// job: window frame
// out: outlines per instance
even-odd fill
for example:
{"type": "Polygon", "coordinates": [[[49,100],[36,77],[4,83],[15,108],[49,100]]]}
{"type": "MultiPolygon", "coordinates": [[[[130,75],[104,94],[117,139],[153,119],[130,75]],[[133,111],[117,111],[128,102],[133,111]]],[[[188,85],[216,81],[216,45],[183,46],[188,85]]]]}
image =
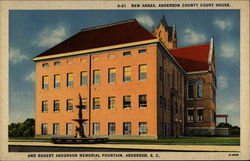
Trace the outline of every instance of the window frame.
{"type": "Polygon", "coordinates": [[[148,130],[147,123],[148,122],[139,122],[139,127],[138,132],[139,130],[139,135],[147,135],[148,130]],[[146,128],[143,130],[142,132],[142,128],[146,128]],[[145,131],[144,132],[144,130],[145,130],[145,131]]]}
{"type": "Polygon", "coordinates": [[[124,53],[123,51],[123,56],[132,56],[132,52],[130,51],[125,51],[124,53]]]}
{"type": "Polygon", "coordinates": [[[61,64],[61,62],[60,61],[56,61],[52,64],[54,64],[54,66],[60,66],[61,64]]]}
{"type": "Polygon", "coordinates": [[[132,126],[131,122],[123,122],[123,135],[131,135],[131,132],[132,126]]]}
{"type": "Polygon", "coordinates": [[[93,110],[100,110],[100,97],[94,97],[93,100],[93,110]],[[99,105],[95,103],[99,102],[99,105]]]}
{"type": "Polygon", "coordinates": [[[108,82],[109,84],[113,84],[116,83],[116,68],[109,68],[108,71],[108,82]],[[114,70],[113,72],[111,71],[114,70]]]}
{"type": "Polygon", "coordinates": [[[139,108],[147,108],[147,95],[145,94],[141,94],[143,95],[139,95],[139,108]],[[145,101],[141,100],[142,98],[140,97],[145,97],[145,101]]]}
{"type": "Polygon", "coordinates": [[[75,107],[73,106],[73,99],[68,99],[66,100],[66,111],[73,111],[73,107],[75,107]],[[72,104],[71,106],[69,106],[69,104],[72,104]],[[70,101],[72,102],[70,103],[70,101]],[[70,107],[70,108],[69,108],[70,107]]]}
{"type": "Polygon", "coordinates": [[[93,129],[92,133],[95,137],[96,136],[100,135],[100,123],[98,122],[94,122],[93,125],[93,129]],[[97,125],[98,125],[98,126],[97,127],[97,125]]]}
{"type": "Polygon", "coordinates": [[[44,75],[43,77],[42,75],[42,89],[48,90],[49,88],[49,79],[48,75],[44,75]]]}
{"type": "Polygon", "coordinates": [[[109,97],[108,98],[108,109],[110,110],[114,110],[115,108],[115,96],[111,96],[109,97]],[[111,102],[113,101],[114,103],[112,106],[111,102]],[[111,100],[112,98],[113,100],[111,100]]]}
{"type": "Polygon", "coordinates": [[[108,122],[108,135],[115,135],[116,133],[116,123],[114,122],[108,122]]]}
{"type": "Polygon", "coordinates": [[[131,109],[131,95],[127,95],[125,96],[123,96],[123,109],[131,109]],[[129,103],[125,103],[129,101],[125,101],[126,97],[128,97],[130,99],[129,103]]]}
{"type": "Polygon", "coordinates": [[[139,67],[139,79],[140,81],[144,81],[147,80],[147,71],[147,64],[140,64],[139,67]],[[146,71],[146,72],[141,72],[144,70],[146,71]],[[145,67],[145,69],[144,69],[141,68],[145,67]]]}
{"type": "Polygon", "coordinates": [[[194,109],[192,108],[187,108],[187,122],[194,122],[194,109]],[[192,111],[192,115],[189,115],[189,111],[192,111]]]}
{"type": "Polygon", "coordinates": [[[141,54],[147,54],[147,49],[142,49],[138,50],[138,53],[141,54]]]}
{"type": "Polygon", "coordinates": [[[204,120],[204,108],[202,107],[198,107],[197,109],[196,107],[197,120],[196,118],[197,122],[203,122],[204,120]],[[199,111],[203,111],[202,112],[201,114],[203,115],[199,115],[199,111]]]}
{"type": "Polygon", "coordinates": [[[53,123],[53,135],[59,135],[59,134],[60,129],[59,131],[60,126],[59,123],[53,123]]]}
{"type": "Polygon", "coordinates": [[[49,67],[49,63],[44,63],[43,62],[42,67],[46,67],[44,68],[49,67]]]}
{"type": "Polygon", "coordinates": [[[42,112],[48,112],[48,102],[49,101],[46,100],[42,101],[42,112]],[[46,105],[46,106],[45,107],[45,105],[46,105]],[[44,111],[44,109],[45,109],[45,110],[44,111]]]}
{"type": "Polygon", "coordinates": [[[196,98],[198,99],[202,99],[203,97],[203,90],[204,92],[203,88],[203,84],[204,84],[202,80],[197,80],[196,85],[196,98]],[[199,83],[201,83],[200,86],[202,87],[199,87],[199,83]],[[202,93],[200,93],[200,92],[201,92],[202,93]],[[200,95],[201,94],[201,97],[200,95]]]}
{"type": "Polygon", "coordinates": [[[72,136],[73,130],[73,124],[71,123],[66,123],[66,135],[72,136]]]}
{"type": "Polygon", "coordinates": [[[131,70],[131,66],[124,66],[123,69],[123,82],[131,82],[131,74],[132,74],[131,70]],[[128,71],[126,71],[127,68],[128,71]]]}
{"type": "Polygon", "coordinates": [[[60,100],[54,100],[53,103],[53,112],[60,112],[60,100]],[[58,107],[56,106],[58,103],[58,107]]]}
{"type": "Polygon", "coordinates": [[[194,82],[188,81],[187,84],[187,100],[194,100],[195,97],[194,92],[195,94],[194,86],[194,82]],[[190,97],[189,93],[189,89],[192,89],[192,97],[190,97]],[[193,86],[191,87],[193,88],[189,88],[189,85],[193,86]]]}
{"type": "Polygon", "coordinates": [[[60,78],[60,74],[55,74],[54,77],[54,88],[60,88],[60,78]],[[59,81],[57,81],[58,79],[59,81]],[[58,78],[57,79],[57,77],[58,77],[58,78]]]}
{"type": "Polygon", "coordinates": [[[98,68],[97,70],[93,70],[93,84],[95,85],[99,85],[101,82],[100,74],[100,70],[98,68]],[[99,73],[99,74],[98,75],[98,73],[99,73]]]}
{"type": "Polygon", "coordinates": [[[42,123],[41,126],[41,135],[48,135],[48,124],[46,123],[42,123]]]}
{"type": "Polygon", "coordinates": [[[74,78],[73,73],[67,73],[67,87],[73,87],[74,83],[74,78]],[[72,77],[72,81],[71,79],[72,77]]]}
{"type": "Polygon", "coordinates": [[[88,78],[87,71],[84,71],[80,72],[80,85],[83,86],[87,86],[88,84],[88,78]],[[82,75],[85,73],[86,73],[86,75],[82,75]]]}

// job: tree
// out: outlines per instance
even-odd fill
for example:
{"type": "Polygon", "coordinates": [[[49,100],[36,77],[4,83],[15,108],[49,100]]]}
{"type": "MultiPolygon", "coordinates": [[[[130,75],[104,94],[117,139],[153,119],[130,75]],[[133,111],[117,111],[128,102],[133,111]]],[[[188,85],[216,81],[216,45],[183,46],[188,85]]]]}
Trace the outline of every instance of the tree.
{"type": "Polygon", "coordinates": [[[222,122],[218,124],[217,127],[218,128],[228,128],[229,134],[232,135],[239,135],[240,133],[240,127],[236,126],[232,126],[232,125],[228,123],[224,123],[222,122]]]}
{"type": "Polygon", "coordinates": [[[23,123],[12,123],[8,126],[9,128],[9,137],[21,137],[34,136],[35,130],[35,120],[31,118],[26,119],[23,123]]]}

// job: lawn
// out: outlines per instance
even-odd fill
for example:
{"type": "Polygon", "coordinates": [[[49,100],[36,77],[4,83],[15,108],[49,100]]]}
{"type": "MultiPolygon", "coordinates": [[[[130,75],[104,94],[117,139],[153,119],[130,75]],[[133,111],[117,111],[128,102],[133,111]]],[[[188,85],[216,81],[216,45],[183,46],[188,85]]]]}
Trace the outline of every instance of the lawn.
{"type": "Polygon", "coordinates": [[[226,137],[220,138],[216,138],[210,137],[212,138],[204,137],[200,137],[198,138],[170,138],[164,139],[152,140],[134,139],[127,140],[117,139],[111,139],[112,142],[136,142],[153,143],[198,143],[196,144],[205,143],[210,143],[227,144],[240,144],[240,138],[224,138],[226,137]]]}
{"type": "MultiPolygon", "coordinates": [[[[110,139],[111,142],[115,142],[124,143],[128,142],[149,143],[195,143],[200,144],[205,143],[209,143],[228,144],[240,144],[240,138],[238,137],[217,137],[189,137],[175,138],[171,137],[173,138],[161,139],[156,140],[142,139],[110,139]]],[[[8,139],[15,140],[50,140],[50,138],[43,138],[25,137],[12,137],[8,139]]]]}

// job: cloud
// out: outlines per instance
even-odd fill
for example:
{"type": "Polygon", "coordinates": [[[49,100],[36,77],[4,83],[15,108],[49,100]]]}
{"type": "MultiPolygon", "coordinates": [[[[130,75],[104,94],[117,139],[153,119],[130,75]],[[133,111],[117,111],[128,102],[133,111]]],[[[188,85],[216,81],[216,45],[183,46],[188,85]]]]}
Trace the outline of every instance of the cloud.
{"type": "Polygon", "coordinates": [[[37,34],[37,38],[33,41],[33,44],[37,45],[39,47],[51,47],[61,42],[65,39],[66,35],[66,28],[64,26],[60,25],[59,25],[54,28],[50,27],[45,28],[40,32],[37,34]]]}
{"type": "Polygon", "coordinates": [[[10,48],[9,54],[10,56],[9,55],[10,61],[10,63],[15,64],[16,64],[22,61],[28,60],[28,57],[26,55],[22,54],[21,53],[19,49],[14,48],[10,48]]]}
{"type": "Polygon", "coordinates": [[[223,30],[228,29],[232,29],[232,24],[231,20],[226,19],[228,20],[217,19],[214,21],[214,25],[220,29],[223,30]]]}
{"type": "Polygon", "coordinates": [[[35,71],[30,72],[27,76],[26,74],[25,79],[27,81],[34,82],[35,80],[35,71]]]}
{"type": "Polygon", "coordinates": [[[194,43],[200,43],[206,41],[206,36],[204,34],[196,32],[193,30],[189,28],[188,28],[184,30],[184,42],[189,44],[194,43]]]}
{"type": "Polygon", "coordinates": [[[227,44],[223,44],[221,47],[221,56],[227,58],[231,58],[235,56],[236,54],[237,53],[238,53],[235,47],[232,43],[225,43],[227,44]]]}
{"type": "Polygon", "coordinates": [[[136,17],[136,20],[141,23],[149,27],[153,27],[154,23],[153,19],[149,16],[147,15],[140,15],[136,17]]]}
{"type": "Polygon", "coordinates": [[[228,77],[224,76],[218,76],[217,81],[218,79],[218,88],[222,90],[228,88],[228,77]]]}

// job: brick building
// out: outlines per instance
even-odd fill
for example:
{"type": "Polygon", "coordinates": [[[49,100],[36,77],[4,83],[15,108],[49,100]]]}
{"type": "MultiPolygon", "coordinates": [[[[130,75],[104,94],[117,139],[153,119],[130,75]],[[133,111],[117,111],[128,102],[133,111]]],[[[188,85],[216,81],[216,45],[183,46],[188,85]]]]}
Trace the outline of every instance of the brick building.
{"type": "Polygon", "coordinates": [[[122,137],[163,138],[169,136],[173,136],[202,134],[206,135],[214,133],[215,121],[214,122],[215,101],[211,98],[215,98],[215,84],[211,84],[215,81],[215,72],[213,50],[213,42],[186,48],[176,48],[177,43],[175,26],[168,26],[164,17],[163,17],[158,27],[151,33],[144,28],[135,20],[130,20],[98,27],[84,29],[75,35],[37,56],[33,59],[36,63],[36,127],[35,131],[36,137],[50,137],[55,135],[66,136],[74,136],[77,124],[72,119],[77,118],[78,111],[73,107],[79,103],[78,96],[79,92],[86,108],[83,112],[83,117],[88,120],[84,125],[86,136],[95,136],[122,137]]]}

